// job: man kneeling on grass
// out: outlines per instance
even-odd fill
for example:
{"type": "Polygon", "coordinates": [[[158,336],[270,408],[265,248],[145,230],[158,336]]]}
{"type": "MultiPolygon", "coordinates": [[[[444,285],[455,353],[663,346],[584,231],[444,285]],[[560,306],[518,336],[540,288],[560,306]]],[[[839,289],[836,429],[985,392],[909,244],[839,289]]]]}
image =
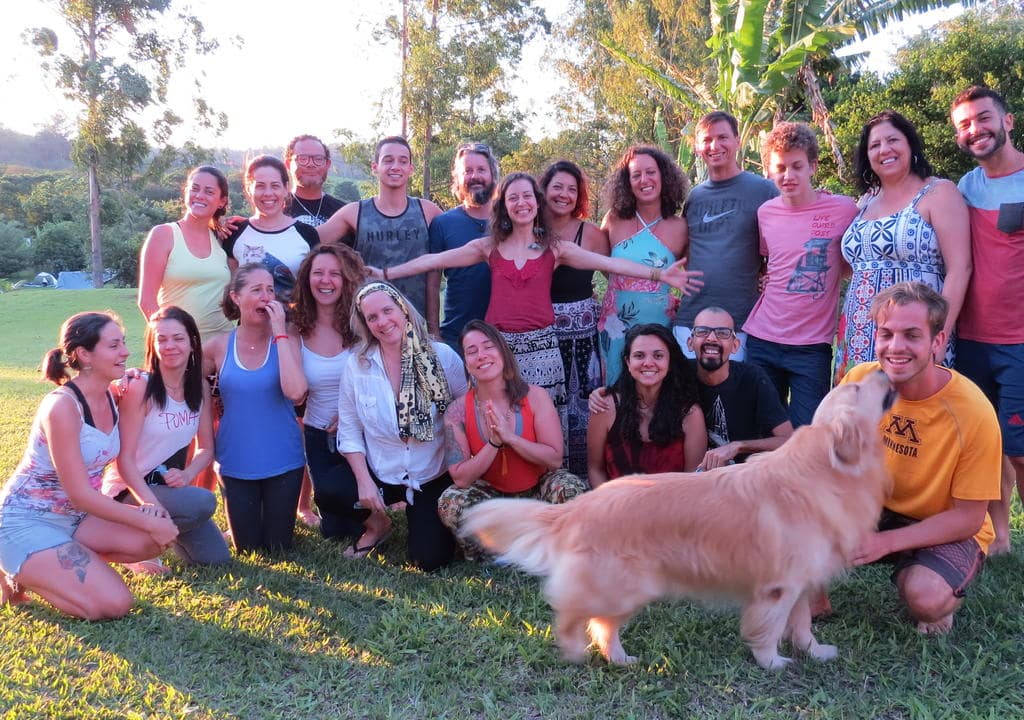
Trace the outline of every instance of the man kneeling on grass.
{"type": "Polygon", "coordinates": [[[943,329],[949,306],[943,297],[920,282],[900,283],[876,295],[870,312],[876,324],[876,362],[855,366],[842,381],[855,383],[880,366],[900,395],[880,425],[886,452],[886,464],[894,483],[892,494],[886,501],[877,531],[864,540],[850,561],[857,566],[883,559],[895,563],[894,581],[921,633],[946,633],[952,628],[954,612],[961,606],[966,589],[980,571],[995,533],[986,506],[1000,495],[1001,443],[997,417],[981,390],[961,374],[935,364],[933,358],[947,343],[943,329]]]}

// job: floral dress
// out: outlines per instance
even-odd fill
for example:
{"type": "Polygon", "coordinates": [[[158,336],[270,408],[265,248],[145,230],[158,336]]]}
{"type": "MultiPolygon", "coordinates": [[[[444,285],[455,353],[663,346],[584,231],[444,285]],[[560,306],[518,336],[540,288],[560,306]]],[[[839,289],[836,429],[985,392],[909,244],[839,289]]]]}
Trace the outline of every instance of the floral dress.
{"type": "MultiPolygon", "coordinates": [[[[918,203],[934,186],[935,180],[921,188],[908,206],[889,216],[868,220],[861,219],[866,207],[862,209],[846,231],[841,242],[843,256],[853,269],[839,321],[834,383],[839,383],[847,370],[858,364],[875,360],[875,325],[870,316],[871,302],[878,293],[900,282],[919,281],[941,293],[944,284],[945,266],[934,228],[917,210],[918,203]]],[[[952,363],[951,351],[947,351],[947,365],[952,363]]]]}
{"type": "MultiPolygon", "coordinates": [[[[680,300],[670,293],[669,286],[660,282],[611,274],[609,279],[598,325],[600,345],[605,367],[605,383],[609,385],[616,381],[622,368],[621,359],[626,331],[635,326],[652,323],[669,326],[680,300]]],[[[616,244],[611,250],[611,258],[620,257],[661,270],[669,268],[676,260],[675,256],[651,231],[662,218],[647,224],[637,215],[643,226],[638,232],[616,244]]]]}

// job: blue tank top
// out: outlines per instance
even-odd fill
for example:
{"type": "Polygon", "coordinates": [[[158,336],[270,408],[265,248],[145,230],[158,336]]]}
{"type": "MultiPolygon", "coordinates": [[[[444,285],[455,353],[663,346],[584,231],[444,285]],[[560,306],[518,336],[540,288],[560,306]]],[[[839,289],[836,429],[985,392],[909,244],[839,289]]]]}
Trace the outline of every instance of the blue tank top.
{"type": "Polygon", "coordinates": [[[301,431],[297,422],[294,406],[281,390],[278,350],[276,343],[270,344],[267,356],[259,368],[250,370],[240,364],[236,351],[236,332],[232,330],[220,372],[219,385],[224,411],[216,437],[216,455],[223,475],[244,480],[257,480],[272,477],[300,467],[305,463],[301,431]]]}

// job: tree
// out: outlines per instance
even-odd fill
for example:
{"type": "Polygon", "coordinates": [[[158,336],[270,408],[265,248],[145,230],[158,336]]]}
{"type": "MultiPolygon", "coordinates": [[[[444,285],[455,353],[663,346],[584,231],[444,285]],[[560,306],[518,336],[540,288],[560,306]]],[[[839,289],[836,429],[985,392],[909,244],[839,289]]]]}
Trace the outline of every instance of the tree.
{"type": "MultiPolygon", "coordinates": [[[[138,167],[150,149],[146,134],[134,118],[150,107],[164,107],[151,132],[158,144],[166,141],[172,128],[182,120],[166,107],[168,84],[173,71],[182,66],[187,55],[208,53],[217,47],[216,41],[206,40],[202,23],[194,16],[184,14],[170,15],[171,0],[49,0],[74,38],[66,50],[59,48],[58,35],[52,28],[40,27],[29,29],[24,36],[41,54],[44,68],[58,89],[80,108],[72,150],[72,160],[87,171],[89,187],[89,229],[93,280],[96,287],[102,286],[103,265],[100,216],[101,174],[105,168],[121,180],[138,167]],[[168,28],[182,28],[179,35],[172,35],[168,28]],[[128,53],[124,59],[115,56],[119,51],[128,53]]],[[[199,124],[226,127],[226,116],[212,112],[203,100],[196,100],[199,124]]]]}
{"type": "Polygon", "coordinates": [[[648,81],[695,115],[718,109],[730,112],[740,121],[741,158],[754,149],[754,137],[776,120],[793,111],[793,100],[802,100],[802,110],[822,128],[842,172],[842,159],[830,116],[822,97],[813,61],[827,57],[855,36],[867,36],[910,13],[951,5],[956,0],[822,0],[710,0],[710,34],[707,39],[713,76],[708,83],[700,68],[637,56],[608,37],[601,44],[614,56],[644,74],[648,81]]]}
{"type": "Polygon", "coordinates": [[[409,138],[422,173],[422,193],[426,197],[442,194],[447,186],[451,152],[437,153],[441,150],[452,151],[458,142],[471,139],[490,143],[499,156],[516,149],[523,138],[523,116],[509,107],[512,98],[507,89],[507,67],[513,66],[520,60],[522,47],[536,32],[550,29],[544,13],[529,0],[492,0],[484,4],[468,0],[403,0],[404,18],[391,17],[381,38],[405,47],[400,112],[408,118],[409,138]]]}
{"type": "Polygon", "coordinates": [[[0,218],[0,277],[10,277],[28,268],[32,258],[32,254],[28,239],[28,232],[20,223],[0,218]]]}
{"type": "Polygon", "coordinates": [[[970,10],[954,19],[920,33],[894,56],[894,70],[884,79],[868,72],[832,90],[829,97],[834,103],[833,116],[837,118],[837,134],[844,151],[852,155],[864,122],[882,110],[895,109],[915,124],[924,142],[928,159],[938,175],[956,180],[976,165],[972,159],[957,149],[949,116],[950,103],[960,91],[973,84],[985,84],[997,90],[1006,98],[1011,111],[1024,112],[1024,3],[998,5],[970,10]]]}

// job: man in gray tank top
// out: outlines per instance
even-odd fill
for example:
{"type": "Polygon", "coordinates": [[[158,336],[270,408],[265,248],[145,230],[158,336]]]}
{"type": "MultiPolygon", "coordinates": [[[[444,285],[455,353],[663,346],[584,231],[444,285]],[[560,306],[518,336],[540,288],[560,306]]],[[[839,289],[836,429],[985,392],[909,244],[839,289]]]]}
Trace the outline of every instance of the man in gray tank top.
{"type": "MultiPolygon", "coordinates": [[[[354,247],[366,264],[382,269],[408,261],[427,252],[429,223],[442,211],[430,200],[408,197],[408,182],[414,170],[409,143],[401,136],[388,136],[377,142],[371,168],[379,183],[379,193],[371,198],[347,205],[316,229],[322,242],[336,242],[350,232],[355,236],[354,247]]],[[[394,285],[407,297],[432,327],[437,327],[437,317],[427,317],[426,287],[427,275],[420,275],[394,281],[394,285]]]]}

